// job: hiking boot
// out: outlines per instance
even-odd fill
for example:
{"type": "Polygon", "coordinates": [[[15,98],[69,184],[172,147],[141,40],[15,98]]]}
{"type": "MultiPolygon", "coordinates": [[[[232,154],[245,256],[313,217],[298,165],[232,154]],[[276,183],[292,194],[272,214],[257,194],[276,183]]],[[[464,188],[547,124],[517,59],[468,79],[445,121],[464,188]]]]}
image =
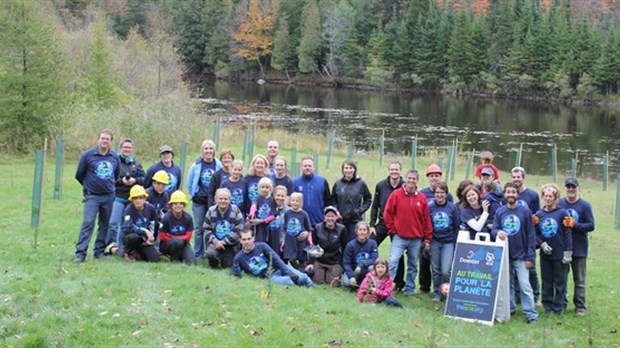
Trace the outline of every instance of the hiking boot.
{"type": "Polygon", "coordinates": [[[84,263],[85,261],[85,259],[81,257],[77,256],[73,259],[74,264],[75,263],[84,263]]]}

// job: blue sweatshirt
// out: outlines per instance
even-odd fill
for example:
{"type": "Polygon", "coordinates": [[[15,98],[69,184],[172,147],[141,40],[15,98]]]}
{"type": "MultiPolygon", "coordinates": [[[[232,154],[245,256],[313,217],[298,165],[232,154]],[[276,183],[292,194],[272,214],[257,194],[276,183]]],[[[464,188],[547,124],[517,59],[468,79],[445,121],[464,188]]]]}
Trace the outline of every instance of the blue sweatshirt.
{"type": "Polygon", "coordinates": [[[547,255],[541,251],[540,254],[541,259],[552,260],[561,260],[563,257],[563,251],[573,251],[572,238],[572,233],[570,229],[563,226],[563,220],[569,213],[563,208],[557,208],[549,212],[542,209],[536,212],[540,222],[535,226],[536,230],[537,242],[539,244],[546,242],[553,250],[551,255],[547,255]]]}
{"type": "Polygon", "coordinates": [[[165,191],[170,195],[175,191],[181,189],[182,172],[180,167],[172,162],[171,167],[166,167],[161,161],[154,164],[147,169],[146,175],[144,181],[144,187],[148,187],[152,186],[152,178],[155,173],[161,170],[163,170],[168,174],[169,182],[166,186],[165,191]]]}
{"type": "Polygon", "coordinates": [[[294,192],[298,192],[303,194],[303,208],[308,214],[312,226],[316,225],[324,220],[324,207],[330,205],[331,196],[328,182],[324,177],[314,174],[308,175],[310,176],[303,175],[293,180],[294,192]]]}
{"type": "Polygon", "coordinates": [[[116,181],[120,176],[120,161],[118,155],[114,152],[110,150],[104,155],[99,154],[97,146],[81,154],[76,171],[75,176],[76,180],[82,185],[84,190],[88,193],[100,195],[115,194],[115,185],[116,181]]]}
{"type": "Polygon", "coordinates": [[[429,206],[430,213],[433,226],[433,234],[432,241],[437,241],[443,243],[455,243],[460,229],[460,211],[454,203],[447,201],[445,201],[443,205],[439,205],[435,200],[429,206]]]}
{"type": "Polygon", "coordinates": [[[536,252],[535,254],[536,242],[536,238],[535,231],[532,219],[532,215],[528,208],[517,203],[515,207],[510,209],[508,205],[500,207],[495,214],[491,234],[494,240],[501,229],[508,234],[509,256],[509,260],[516,260],[529,261],[535,264],[536,252]]]}
{"type": "Polygon", "coordinates": [[[540,210],[540,200],[538,194],[533,190],[527,187],[524,191],[519,193],[517,203],[524,206],[530,210],[531,214],[533,214],[539,210],[540,210]]]}
{"type": "Polygon", "coordinates": [[[138,211],[133,204],[129,204],[125,209],[123,215],[123,223],[122,227],[125,235],[135,233],[145,240],[147,239],[146,233],[141,229],[146,229],[151,231],[156,239],[157,239],[159,225],[157,222],[158,219],[156,209],[150,203],[146,202],[143,211],[138,211]]]}
{"type": "Polygon", "coordinates": [[[293,181],[290,176],[286,175],[281,178],[276,177],[275,175],[271,175],[270,177],[273,182],[274,186],[274,188],[279,185],[286,187],[287,191],[287,193],[290,197],[290,195],[293,191],[293,181]]]}
{"type": "Polygon", "coordinates": [[[375,240],[369,239],[363,244],[359,242],[356,237],[356,239],[350,241],[345,247],[343,259],[343,265],[344,271],[349,278],[354,277],[354,271],[356,267],[364,268],[373,265],[378,256],[377,244],[375,240]]]}
{"type": "Polygon", "coordinates": [[[573,257],[588,257],[588,248],[589,242],[588,238],[589,232],[593,231],[595,227],[595,222],[592,210],[591,204],[585,200],[580,198],[574,203],[569,203],[566,198],[562,198],[559,203],[559,205],[567,210],[568,214],[572,216],[576,223],[576,226],[572,229],[573,247],[573,257]]]}
{"type": "Polygon", "coordinates": [[[282,275],[290,275],[291,272],[274,250],[265,243],[257,242],[249,253],[242,249],[234,257],[232,270],[234,275],[241,277],[243,271],[253,276],[262,278],[266,277],[270,262],[274,271],[280,271],[282,275]]]}
{"type": "Polygon", "coordinates": [[[227,188],[231,193],[231,203],[238,207],[242,212],[245,217],[249,210],[250,205],[247,196],[247,184],[246,180],[242,177],[239,181],[235,182],[230,181],[230,178],[222,182],[220,189],[221,188],[227,188]]]}
{"type": "Polygon", "coordinates": [[[153,187],[149,187],[146,191],[149,196],[147,197],[147,201],[155,207],[160,220],[163,216],[169,209],[168,205],[169,197],[168,193],[164,190],[162,194],[158,194],[153,187]]]}

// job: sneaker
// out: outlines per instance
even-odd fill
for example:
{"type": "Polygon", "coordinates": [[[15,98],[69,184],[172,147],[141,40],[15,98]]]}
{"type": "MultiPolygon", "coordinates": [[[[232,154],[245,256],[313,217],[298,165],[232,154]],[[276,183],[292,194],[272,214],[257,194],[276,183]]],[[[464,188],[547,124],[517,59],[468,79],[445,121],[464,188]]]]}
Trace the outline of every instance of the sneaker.
{"type": "Polygon", "coordinates": [[[533,319],[528,319],[527,322],[529,324],[537,324],[538,321],[537,318],[531,318],[533,319]]]}
{"type": "Polygon", "coordinates": [[[575,313],[576,316],[582,317],[586,315],[586,310],[584,309],[577,309],[575,313]]]}
{"type": "Polygon", "coordinates": [[[406,297],[409,297],[414,296],[414,292],[412,291],[403,291],[403,295],[406,297]]]}
{"type": "Polygon", "coordinates": [[[85,261],[85,259],[81,257],[77,256],[73,259],[74,264],[75,263],[84,263],[85,261]]]}
{"type": "Polygon", "coordinates": [[[105,248],[104,253],[106,255],[113,255],[118,249],[117,243],[113,242],[112,242],[105,248]]]}

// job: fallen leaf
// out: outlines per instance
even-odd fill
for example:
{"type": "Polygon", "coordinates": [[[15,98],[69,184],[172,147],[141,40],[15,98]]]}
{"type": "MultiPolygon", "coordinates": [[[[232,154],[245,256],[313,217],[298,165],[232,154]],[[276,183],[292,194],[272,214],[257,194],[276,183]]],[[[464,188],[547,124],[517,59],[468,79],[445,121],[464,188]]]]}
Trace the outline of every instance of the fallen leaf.
{"type": "Polygon", "coordinates": [[[328,346],[342,346],[343,342],[342,340],[331,340],[327,342],[328,346]]]}
{"type": "Polygon", "coordinates": [[[115,313],[111,316],[114,317],[120,317],[120,314],[119,313],[115,313]]]}
{"type": "Polygon", "coordinates": [[[367,331],[363,331],[362,334],[362,336],[366,338],[370,336],[369,332],[367,331]]]}
{"type": "Polygon", "coordinates": [[[132,336],[137,337],[140,335],[141,330],[137,330],[133,332],[132,335],[132,336]]]}
{"type": "Polygon", "coordinates": [[[260,335],[260,333],[259,332],[254,330],[251,330],[249,331],[250,335],[251,335],[255,337],[259,337],[260,335]]]}
{"type": "Polygon", "coordinates": [[[101,316],[105,315],[109,312],[106,311],[104,311],[98,314],[101,316]]]}
{"type": "Polygon", "coordinates": [[[260,294],[261,298],[267,298],[269,295],[269,291],[265,290],[262,290],[260,294]]]}

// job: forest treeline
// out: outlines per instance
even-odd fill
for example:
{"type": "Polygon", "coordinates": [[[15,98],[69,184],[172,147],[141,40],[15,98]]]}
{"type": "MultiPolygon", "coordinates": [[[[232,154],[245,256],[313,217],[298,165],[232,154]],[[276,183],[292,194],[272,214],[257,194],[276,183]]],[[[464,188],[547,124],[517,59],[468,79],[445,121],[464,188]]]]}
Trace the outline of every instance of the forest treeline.
{"type": "Polygon", "coordinates": [[[365,86],[412,89],[445,93],[515,97],[552,98],[556,100],[617,103],[620,70],[620,2],[612,0],[100,0],[2,0],[0,6],[0,148],[22,153],[46,135],[62,133],[76,123],[67,115],[79,108],[111,110],[149,99],[161,100],[172,95],[189,95],[181,74],[196,79],[211,75],[221,79],[284,81],[292,83],[365,86]]]}

